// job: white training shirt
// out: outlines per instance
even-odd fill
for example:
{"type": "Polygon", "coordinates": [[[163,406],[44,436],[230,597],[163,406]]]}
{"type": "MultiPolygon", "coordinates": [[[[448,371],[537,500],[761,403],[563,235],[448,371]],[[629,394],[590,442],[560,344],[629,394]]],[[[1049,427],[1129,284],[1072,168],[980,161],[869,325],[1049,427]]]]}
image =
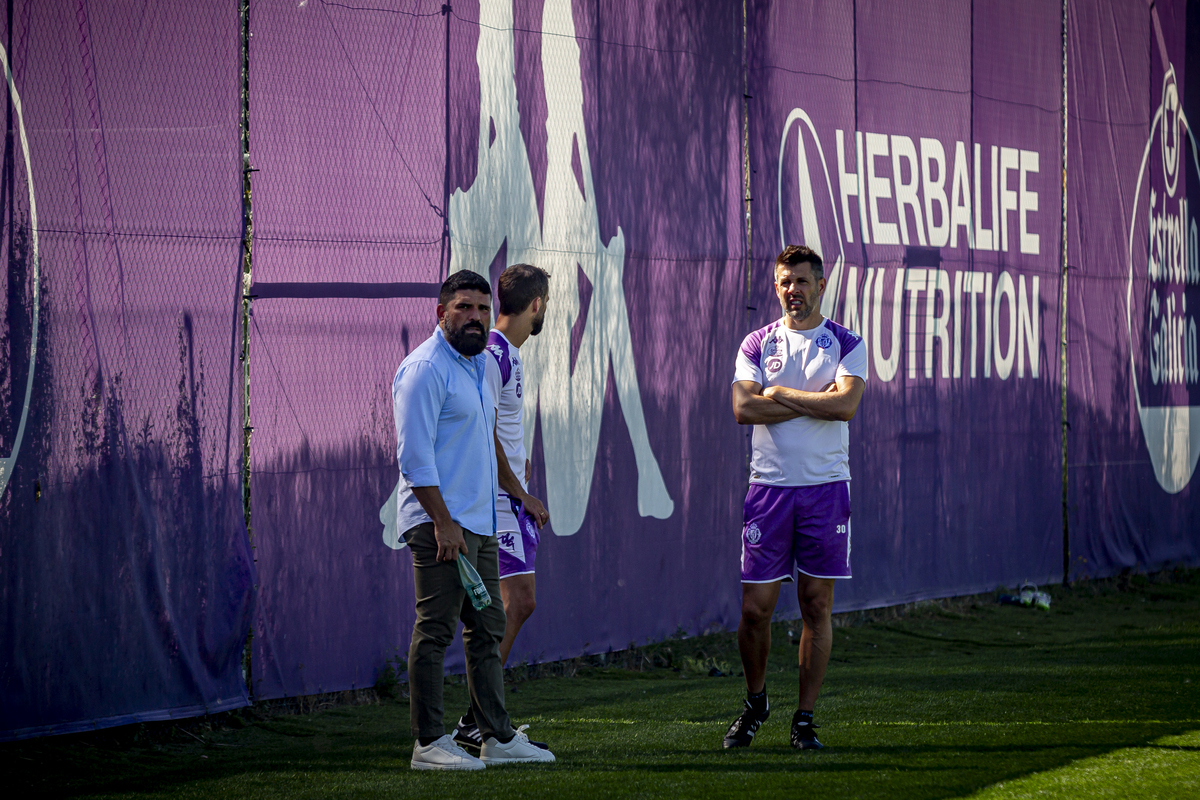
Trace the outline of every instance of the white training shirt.
{"type": "MultiPolygon", "coordinates": [[[[525,480],[525,464],[527,457],[524,441],[523,418],[523,369],[518,348],[512,345],[505,335],[497,329],[492,329],[489,335],[487,350],[491,357],[486,360],[485,381],[491,390],[496,406],[496,435],[507,457],[510,468],[521,484],[522,488],[527,491],[525,480]]],[[[498,532],[520,531],[507,496],[502,489],[497,496],[496,511],[498,532]]]]}
{"type": "MultiPolygon", "coordinates": [[[[797,331],[788,328],[781,318],[744,338],[737,357],[734,381],[753,381],[765,388],[776,385],[818,393],[838,377],[846,375],[867,379],[866,347],[856,333],[827,319],[811,330],[797,331]]],[[[777,486],[808,486],[849,480],[848,451],[848,423],[840,421],[825,421],[802,416],[784,422],[753,426],[750,483],[777,486]]]]}

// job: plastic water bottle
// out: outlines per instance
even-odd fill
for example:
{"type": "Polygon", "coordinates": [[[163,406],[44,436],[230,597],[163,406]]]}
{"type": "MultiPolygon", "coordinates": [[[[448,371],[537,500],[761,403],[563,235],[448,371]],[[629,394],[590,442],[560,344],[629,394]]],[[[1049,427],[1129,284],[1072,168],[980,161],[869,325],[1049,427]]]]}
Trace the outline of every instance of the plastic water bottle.
{"type": "Polygon", "coordinates": [[[467,559],[464,554],[460,553],[457,560],[461,583],[469,596],[475,609],[481,610],[489,606],[492,601],[490,595],[479,574],[467,559]]]}

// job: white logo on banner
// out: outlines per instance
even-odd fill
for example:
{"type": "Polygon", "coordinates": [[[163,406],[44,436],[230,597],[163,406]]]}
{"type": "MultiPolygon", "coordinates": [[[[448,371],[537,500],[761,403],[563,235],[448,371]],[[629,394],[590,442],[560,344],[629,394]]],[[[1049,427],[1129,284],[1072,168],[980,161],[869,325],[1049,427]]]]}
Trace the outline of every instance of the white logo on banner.
{"type": "Polygon", "coordinates": [[[587,136],[584,123],[580,58],[570,0],[547,0],[543,9],[541,58],[547,108],[547,170],[544,201],[545,218],[540,225],[531,169],[520,127],[516,87],[512,3],[505,0],[481,1],[477,59],[480,83],[479,170],[469,190],[455,192],[450,201],[451,272],[468,268],[486,276],[496,253],[507,243],[507,264],[528,262],[551,272],[551,295],[543,332],[521,348],[525,371],[526,446],[531,448],[535,414],[540,413],[548,505],[552,510],[556,535],[576,534],[583,522],[591,490],[608,374],[611,365],[621,409],[634,447],[638,480],[637,505],[639,514],[665,520],[675,510],[650,445],[640,396],[623,285],[625,243],[620,227],[608,243],[601,241],[587,136]],[[580,312],[577,270],[582,270],[593,290],[574,370],[571,365],[571,331],[580,312]],[[578,180],[571,161],[575,152],[582,175],[578,180]]]}
{"type": "Polygon", "coordinates": [[[4,493],[11,476],[24,437],[29,412],[35,373],[40,309],[40,269],[37,212],[34,194],[34,187],[30,163],[30,153],[24,123],[21,99],[14,82],[6,49],[0,45],[0,60],[2,60],[10,96],[10,101],[15,112],[19,128],[19,136],[22,149],[29,199],[29,217],[32,264],[32,312],[29,361],[23,405],[17,430],[8,455],[0,458],[0,497],[4,493]]]}
{"type": "MultiPolygon", "coordinates": [[[[828,199],[831,209],[835,208],[834,193],[824,152],[814,126],[806,113],[800,109],[793,109],[786,119],[780,145],[777,184],[781,248],[789,244],[784,221],[784,205],[782,201],[784,156],[789,134],[793,124],[797,124],[796,148],[797,184],[801,211],[802,233],[801,241],[827,260],[818,221],[817,202],[828,199]],[[823,173],[825,194],[814,195],[805,140],[806,130],[819,157],[823,173]]],[[[821,314],[831,319],[837,303],[842,265],[845,259],[841,233],[835,212],[832,216],[835,229],[835,240],[839,252],[831,267],[826,270],[827,289],[822,299],[821,314]]]]}
{"type": "MultiPolygon", "coordinates": [[[[547,171],[544,196],[545,220],[540,224],[531,168],[519,122],[511,0],[482,0],[477,51],[480,88],[480,116],[477,176],[468,191],[456,190],[450,200],[451,272],[469,268],[487,277],[491,262],[506,244],[507,264],[532,263],[551,272],[551,293],[542,333],[526,341],[521,353],[525,371],[524,411],[526,448],[531,451],[536,415],[540,414],[548,506],[553,512],[553,531],[560,536],[574,535],[582,526],[590,495],[610,364],[620,405],[633,445],[638,479],[637,508],[640,515],[668,519],[675,509],[650,444],[642,407],[623,286],[624,242],[621,228],[607,244],[601,241],[584,119],[580,60],[570,0],[547,0],[543,9],[541,62],[547,107],[547,171]],[[571,367],[571,331],[580,312],[577,271],[581,269],[594,289],[573,371],[571,367]],[[575,151],[583,175],[580,183],[571,164],[575,151]]],[[[379,511],[385,544],[396,549],[405,546],[396,529],[396,492],[379,511]]]]}
{"type": "Polygon", "coordinates": [[[1200,457],[1200,407],[1186,403],[1147,405],[1146,398],[1153,390],[1180,399],[1200,382],[1195,297],[1192,309],[1188,310],[1188,288],[1200,284],[1200,247],[1197,224],[1185,194],[1187,179],[1179,180],[1185,164],[1192,164],[1192,177],[1200,177],[1200,163],[1196,141],[1181,106],[1174,70],[1171,65],[1164,76],[1161,102],[1155,114],[1142,157],[1134,199],[1128,253],[1129,274],[1126,304],[1134,397],[1141,426],[1157,481],[1166,492],[1177,493],[1188,484],[1200,457]],[[1146,314],[1147,328],[1135,337],[1133,297],[1136,279],[1144,279],[1146,296],[1139,311],[1146,314]],[[1140,220],[1145,220],[1149,238],[1138,240],[1144,246],[1148,243],[1146,275],[1135,275],[1135,233],[1141,229],[1140,220]],[[1162,184],[1156,189],[1149,168],[1156,135],[1162,163],[1162,184]],[[1149,367],[1150,386],[1139,386],[1139,369],[1143,364],[1149,367]]]}
{"type": "Polygon", "coordinates": [[[827,153],[808,114],[798,107],[788,114],[781,133],[777,171],[780,244],[803,243],[823,255],[827,285],[820,313],[843,324],[861,335],[877,379],[890,382],[900,369],[902,352],[908,380],[935,377],[935,341],[941,379],[979,378],[1040,377],[1040,275],[1027,276],[1004,270],[946,270],[937,266],[859,267],[846,264],[845,244],[861,243],[938,249],[959,247],[1035,256],[1040,254],[1040,236],[1030,230],[1030,221],[1039,208],[1039,199],[1029,182],[1041,170],[1038,151],[975,144],[971,161],[969,143],[953,142],[951,155],[937,138],[836,130],[835,147],[827,153]],[[902,342],[902,315],[908,317],[907,340],[902,342]],[[799,220],[789,218],[789,209],[797,207],[799,220]],[[890,321],[891,336],[885,336],[884,325],[890,321]]]}

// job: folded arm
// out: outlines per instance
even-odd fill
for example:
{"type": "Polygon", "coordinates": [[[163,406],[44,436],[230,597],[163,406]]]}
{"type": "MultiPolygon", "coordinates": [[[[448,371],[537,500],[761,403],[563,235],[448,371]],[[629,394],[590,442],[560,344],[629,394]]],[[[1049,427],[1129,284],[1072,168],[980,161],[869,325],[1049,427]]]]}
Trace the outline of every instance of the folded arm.
{"type": "Polygon", "coordinates": [[[865,381],[859,377],[842,375],[823,391],[819,392],[802,391],[781,386],[768,387],[763,393],[764,397],[783,406],[792,411],[798,416],[805,416],[820,420],[833,421],[849,421],[855,415],[865,387],[865,381]]]}
{"type": "Polygon", "coordinates": [[[760,384],[753,381],[738,381],[732,384],[732,399],[734,415],[738,423],[743,425],[770,424],[797,418],[802,414],[764,395],[760,384]]]}

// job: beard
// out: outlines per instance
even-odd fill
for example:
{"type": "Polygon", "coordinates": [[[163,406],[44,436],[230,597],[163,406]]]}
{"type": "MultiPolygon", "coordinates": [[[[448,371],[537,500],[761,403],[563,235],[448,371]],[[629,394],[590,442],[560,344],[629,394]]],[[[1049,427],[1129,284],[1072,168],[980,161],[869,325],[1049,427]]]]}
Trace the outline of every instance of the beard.
{"type": "Polygon", "coordinates": [[[814,312],[815,303],[810,302],[793,308],[789,303],[783,305],[784,314],[798,321],[802,321],[808,318],[814,312]]]}
{"type": "Polygon", "coordinates": [[[480,322],[472,321],[456,328],[450,328],[448,324],[444,326],[445,337],[452,347],[463,355],[469,357],[476,356],[485,349],[487,342],[487,334],[480,322]]]}
{"type": "Polygon", "coordinates": [[[532,321],[530,335],[535,336],[539,335],[543,328],[545,320],[545,310],[544,307],[540,315],[532,321]]]}

